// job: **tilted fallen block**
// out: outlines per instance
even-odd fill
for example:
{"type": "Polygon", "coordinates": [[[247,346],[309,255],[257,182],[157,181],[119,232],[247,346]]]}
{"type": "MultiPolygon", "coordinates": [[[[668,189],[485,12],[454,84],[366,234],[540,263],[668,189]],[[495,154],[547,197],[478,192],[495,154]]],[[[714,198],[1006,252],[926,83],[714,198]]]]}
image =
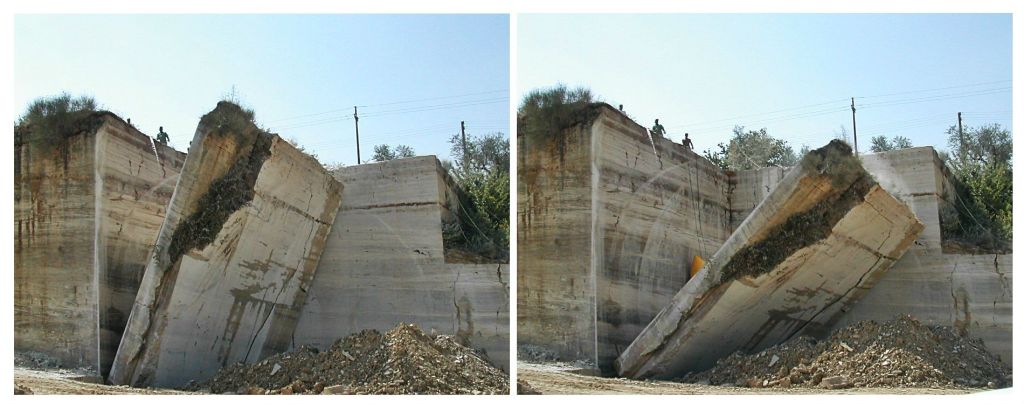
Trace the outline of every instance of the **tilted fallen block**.
{"type": "Polygon", "coordinates": [[[828,145],[809,153],[750,214],[694,278],[690,280],[617,359],[615,364],[619,375],[632,378],[667,378],[712,367],[716,360],[735,351],[756,352],[802,333],[811,335],[826,332],[844,311],[873,286],[878,279],[911,245],[923,227],[908,207],[877,185],[845,143],[834,141],[828,145]]]}
{"type": "Polygon", "coordinates": [[[340,202],[341,186],[318,162],[276,136],[258,129],[252,122],[251,113],[224,101],[201,119],[150,260],[148,264],[109,377],[111,383],[153,386],[181,386],[189,381],[208,378],[225,365],[241,361],[250,362],[289,349],[293,331],[340,202]]]}

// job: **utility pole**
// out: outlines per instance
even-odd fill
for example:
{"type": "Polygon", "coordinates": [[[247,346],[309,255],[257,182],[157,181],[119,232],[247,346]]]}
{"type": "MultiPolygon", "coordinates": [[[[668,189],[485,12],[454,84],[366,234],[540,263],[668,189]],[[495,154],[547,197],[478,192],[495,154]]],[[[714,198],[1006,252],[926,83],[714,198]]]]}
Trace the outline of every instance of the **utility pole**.
{"type": "Polygon", "coordinates": [[[463,156],[462,167],[463,171],[468,170],[467,164],[468,160],[467,148],[466,144],[465,125],[465,121],[460,121],[461,131],[461,136],[463,156]]]}
{"type": "Polygon", "coordinates": [[[855,106],[854,97],[851,97],[851,107],[853,122],[854,145],[855,151],[855,155],[859,155],[858,146],[857,136],[856,115],[856,110],[855,106]]]}
{"type": "Polygon", "coordinates": [[[965,150],[966,150],[964,140],[963,134],[962,119],[962,113],[958,112],[957,116],[958,122],[958,131],[960,143],[960,161],[966,161],[965,150]]]}
{"type": "Polygon", "coordinates": [[[358,124],[359,120],[357,106],[353,106],[354,110],[355,130],[356,141],[357,153],[357,164],[361,164],[360,150],[359,139],[359,128],[358,124]]]}

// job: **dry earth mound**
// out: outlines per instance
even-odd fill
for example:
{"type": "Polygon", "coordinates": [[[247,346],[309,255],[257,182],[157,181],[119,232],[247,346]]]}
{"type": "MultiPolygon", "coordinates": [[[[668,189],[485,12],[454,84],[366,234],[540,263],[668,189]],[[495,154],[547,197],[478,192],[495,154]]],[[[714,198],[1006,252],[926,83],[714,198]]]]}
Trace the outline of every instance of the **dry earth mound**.
{"type": "Polygon", "coordinates": [[[854,387],[919,387],[942,388],[983,387],[995,388],[1008,386],[1012,379],[1008,366],[986,350],[980,340],[960,337],[951,327],[925,326],[911,316],[901,316],[881,324],[871,321],[856,323],[833,333],[827,340],[816,341],[803,337],[797,338],[754,354],[746,355],[738,352],[720,360],[711,370],[685,375],[682,382],[718,385],[732,384],[751,387],[784,387],[797,386],[835,389],[854,387]]]}
{"type": "Polygon", "coordinates": [[[325,353],[309,347],[273,356],[254,364],[237,364],[224,368],[212,379],[193,387],[197,389],[209,388],[212,393],[278,394],[509,394],[509,379],[505,373],[489,364],[470,349],[458,344],[452,336],[444,335],[433,337],[427,335],[415,325],[401,324],[384,334],[374,330],[365,330],[336,341],[325,353]]]}

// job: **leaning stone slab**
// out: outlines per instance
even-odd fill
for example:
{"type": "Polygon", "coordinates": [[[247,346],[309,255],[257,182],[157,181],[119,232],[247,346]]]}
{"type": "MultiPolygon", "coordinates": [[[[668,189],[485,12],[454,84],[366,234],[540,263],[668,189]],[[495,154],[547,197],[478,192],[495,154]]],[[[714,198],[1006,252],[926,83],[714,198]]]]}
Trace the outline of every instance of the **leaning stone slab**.
{"type": "Polygon", "coordinates": [[[341,185],[316,161],[277,136],[260,130],[251,121],[251,116],[234,104],[223,102],[201,119],[146,271],[109,377],[111,383],[150,386],[181,386],[191,380],[207,379],[223,366],[238,362],[252,362],[290,348],[290,336],[309,290],[325,242],[340,203],[341,185]]]}
{"type": "Polygon", "coordinates": [[[712,367],[718,359],[736,351],[755,352],[784,341],[798,334],[822,334],[897,261],[924,228],[908,207],[881,188],[864,169],[845,143],[834,142],[807,155],[746,218],[700,272],[681,289],[673,299],[623,352],[615,362],[619,375],[632,378],[667,378],[712,367]]]}

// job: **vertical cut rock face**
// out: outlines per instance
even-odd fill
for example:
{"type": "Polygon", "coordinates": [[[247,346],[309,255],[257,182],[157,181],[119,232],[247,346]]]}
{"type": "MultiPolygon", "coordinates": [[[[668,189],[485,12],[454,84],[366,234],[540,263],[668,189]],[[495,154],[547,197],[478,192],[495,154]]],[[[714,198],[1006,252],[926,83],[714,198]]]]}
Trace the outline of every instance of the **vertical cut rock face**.
{"type": "Polygon", "coordinates": [[[610,372],[615,358],[654,317],[688,279],[688,266],[695,255],[709,256],[725,241],[730,231],[728,203],[729,177],[710,162],[667,138],[651,139],[646,130],[620,111],[603,103],[577,106],[585,118],[565,125],[529,125],[529,120],[543,117],[522,116],[518,138],[519,151],[517,304],[518,340],[526,349],[540,348],[565,361],[585,360],[610,372]]]}
{"type": "Polygon", "coordinates": [[[611,372],[616,358],[671,299],[689,277],[689,266],[695,255],[708,258],[729,237],[727,177],[719,168],[690,150],[665,138],[649,138],[645,130],[623,114],[607,110],[592,124],[595,177],[592,190],[594,197],[593,244],[596,255],[592,260],[596,278],[597,364],[604,372],[611,372]]]}
{"type": "Polygon", "coordinates": [[[310,345],[326,351],[336,339],[367,329],[388,330],[403,322],[416,324],[426,331],[456,335],[462,344],[483,352],[496,367],[508,370],[509,324],[508,264],[459,264],[448,262],[442,235],[442,224],[457,219],[458,200],[454,187],[435,156],[422,156],[340,168],[334,175],[346,186],[342,192],[342,202],[317,270],[316,279],[293,335],[292,346],[310,345]]]}
{"type": "Polygon", "coordinates": [[[112,113],[96,112],[79,117],[69,126],[78,128],[71,133],[45,135],[21,127],[15,148],[14,255],[14,317],[15,351],[45,354],[61,366],[94,369],[97,375],[105,375],[113,359],[147,261],[186,155],[156,142],[112,113]]]}
{"type": "Polygon", "coordinates": [[[112,383],[153,386],[178,386],[212,376],[222,366],[240,361],[251,362],[287,349],[340,202],[342,186],[316,161],[276,136],[258,129],[243,109],[224,101],[201,120],[158,237],[154,253],[149,261],[109,377],[112,383]]]}
{"type": "Polygon", "coordinates": [[[667,378],[710,367],[719,358],[738,350],[752,352],[774,345],[800,333],[824,333],[848,307],[873,286],[878,279],[911,245],[923,227],[908,207],[877,185],[844,143],[834,141],[823,148],[813,151],[779,183],[749,215],[696,276],[687,283],[617,359],[615,365],[620,375],[633,378],[667,378]]]}

